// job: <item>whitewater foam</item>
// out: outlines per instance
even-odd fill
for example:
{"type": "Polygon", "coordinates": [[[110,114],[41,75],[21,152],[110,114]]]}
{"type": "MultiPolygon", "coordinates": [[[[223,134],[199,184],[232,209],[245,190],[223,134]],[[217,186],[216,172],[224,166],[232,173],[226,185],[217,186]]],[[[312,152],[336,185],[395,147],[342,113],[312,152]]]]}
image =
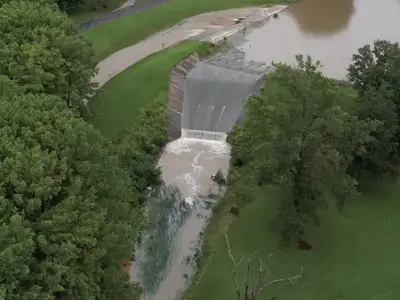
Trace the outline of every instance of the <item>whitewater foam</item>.
{"type": "Polygon", "coordinates": [[[231,148],[229,144],[225,142],[208,140],[204,140],[189,138],[180,138],[169,143],[166,147],[164,151],[169,153],[178,154],[191,152],[195,151],[199,151],[198,148],[204,149],[202,150],[211,154],[229,155],[231,148]]]}
{"type": "Polygon", "coordinates": [[[214,141],[225,142],[227,138],[227,134],[222,132],[208,131],[201,130],[183,129],[182,127],[181,132],[181,137],[184,138],[190,138],[200,140],[209,140],[214,141]]]}

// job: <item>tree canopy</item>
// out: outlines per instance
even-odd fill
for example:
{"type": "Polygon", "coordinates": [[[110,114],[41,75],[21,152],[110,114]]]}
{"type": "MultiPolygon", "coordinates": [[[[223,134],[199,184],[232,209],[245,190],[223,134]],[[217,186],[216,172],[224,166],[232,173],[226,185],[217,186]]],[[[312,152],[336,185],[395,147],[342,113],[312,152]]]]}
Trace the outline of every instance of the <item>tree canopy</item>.
{"type": "Polygon", "coordinates": [[[247,115],[242,126],[236,129],[233,135],[232,162],[251,166],[257,184],[278,184],[285,192],[285,201],[283,201],[279,227],[284,238],[288,240],[292,237],[299,238],[306,234],[307,225],[311,222],[318,222],[318,211],[328,205],[327,200],[332,198],[337,206],[342,209],[346,200],[357,197],[357,181],[347,174],[347,167],[352,160],[353,154],[362,151],[363,144],[370,139],[369,132],[375,128],[377,124],[359,120],[344,110],[339,103],[354,101],[350,93],[342,92],[338,85],[325,77],[318,70],[319,63],[313,63],[310,58],[304,60],[302,56],[297,56],[297,66],[291,66],[284,64],[276,64],[276,70],[268,78],[268,82],[260,95],[251,96],[246,103],[247,115]]]}
{"type": "Polygon", "coordinates": [[[115,143],[119,152],[121,163],[129,173],[136,187],[140,191],[144,191],[148,187],[158,183],[160,176],[160,169],[156,167],[157,158],[166,141],[166,135],[167,111],[165,105],[165,101],[155,101],[150,105],[137,116],[134,123],[128,128],[121,133],[118,139],[115,143]]]}
{"type": "Polygon", "coordinates": [[[27,92],[37,93],[42,92],[59,96],[70,105],[90,96],[93,91],[91,80],[95,73],[95,63],[91,46],[83,37],[79,35],[75,24],[64,13],[60,12],[55,4],[46,3],[46,1],[13,1],[0,6],[0,74],[6,75],[20,85],[26,88],[27,92]]]}
{"type": "MultiPolygon", "coordinates": [[[[118,159],[107,140],[88,124],[74,115],[58,97],[50,95],[24,94],[15,91],[14,95],[3,93],[0,97],[0,230],[0,290],[4,299],[69,299],[73,300],[104,299],[137,299],[138,291],[122,270],[122,261],[130,256],[138,229],[142,220],[141,200],[127,172],[120,168],[118,159]]],[[[3,80],[3,86],[13,86],[12,82],[3,80]]]]}
{"type": "Polygon", "coordinates": [[[352,165],[351,170],[356,175],[364,169],[375,175],[389,174],[392,175],[398,174],[399,168],[400,126],[400,48],[398,44],[383,40],[376,40],[372,46],[366,45],[360,48],[357,53],[353,55],[353,60],[348,69],[348,77],[353,86],[357,91],[359,95],[359,99],[356,104],[354,113],[361,119],[371,119],[380,121],[381,125],[373,133],[374,139],[366,145],[366,150],[363,154],[356,157],[352,165]]]}

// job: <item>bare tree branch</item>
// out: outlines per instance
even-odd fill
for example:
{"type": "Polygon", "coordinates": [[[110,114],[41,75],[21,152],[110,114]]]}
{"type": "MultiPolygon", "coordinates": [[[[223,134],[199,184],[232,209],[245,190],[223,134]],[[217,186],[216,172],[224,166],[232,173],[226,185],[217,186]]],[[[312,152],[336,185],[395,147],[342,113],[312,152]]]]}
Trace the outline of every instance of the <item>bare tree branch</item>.
{"type": "Polygon", "coordinates": [[[231,269],[232,277],[233,281],[235,285],[237,297],[238,300],[241,300],[241,296],[239,284],[237,278],[237,271],[243,258],[242,257],[240,258],[238,263],[237,264],[232,254],[229,239],[227,233],[225,233],[226,244],[227,244],[228,249],[228,253],[233,264],[233,268],[231,269]]]}
{"type": "Polygon", "coordinates": [[[245,285],[244,283],[245,289],[245,300],[248,300],[249,290],[249,284],[251,272],[251,262],[248,258],[247,262],[248,264],[247,268],[247,272],[245,280],[245,285]]]}
{"type": "MultiPolygon", "coordinates": [[[[267,265],[265,265],[260,256],[256,251],[255,256],[257,257],[259,265],[259,271],[258,276],[257,283],[254,290],[251,290],[250,286],[251,274],[251,260],[247,258],[247,270],[246,277],[244,283],[244,300],[255,300],[264,290],[264,289],[273,284],[280,283],[288,281],[293,285],[295,285],[297,280],[298,279],[304,276],[304,271],[302,266],[300,274],[285,278],[281,278],[270,280],[271,273],[267,265]]],[[[232,252],[231,247],[227,233],[225,233],[225,237],[228,250],[228,254],[233,264],[233,268],[231,269],[232,277],[235,287],[238,300],[242,300],[241,295],[239,283],[237,278],[237,274],[239,266],[243,259],[242,256],[237,264],[232,252]]],[[[273,255],[277,253],[272,253],[268,255],[268,259],[273,255]]]]}

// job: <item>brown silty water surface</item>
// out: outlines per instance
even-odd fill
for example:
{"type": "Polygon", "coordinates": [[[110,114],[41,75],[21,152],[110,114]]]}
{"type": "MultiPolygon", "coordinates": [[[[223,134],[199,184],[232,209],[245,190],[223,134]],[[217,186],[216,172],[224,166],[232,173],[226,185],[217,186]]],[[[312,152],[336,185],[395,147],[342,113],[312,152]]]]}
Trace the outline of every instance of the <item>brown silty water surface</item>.
{"type": "Polygon", "coordinates": [[[296,54],[310,55],[314,60],[320,60],[324,66],[323,71],[326,76],[338,79],[345,79],[346,69],[350,63],[352,55],[361,47],[366,44],[370,44],[377,39],[385,39],[395,42],[400,42],[400,0],[307,0],[290,6],[279,14],[278,20],[270,20],[262,26],[251,31],[246,37],[247,41],[239,47],[247,54],[245,59],[271,63],[271,61],[292,63],[296,54]]]}
{"type": "Polygon", "coordinates": [[[179,242],[174,256],[171,257],[171,263],[168,274],[159,286],[157,295],[152,299],[157,300],[175,299],[183,290],[186,284],[188,278],[192,277],[194,269],[191,264],[194,263],[194,256],[201,233],[211,212],[198,196],[204,195],[205,199],[211,194],[217,194],[219,189],[210,178],[214,174],[219,170],[223,170],[226,174],[229,166],[230,154],[230,146],[223,142],[192,140],[194,139],[180,139],[169,144],[165,150],[159,163],[163,172],[163,177],[168,183],[176,185],[181,192],[185,202],[192,206],[193,211],[186,221],[180,232],[179,242]],[[186,261],[181,260],[186,257],[186,261]]]}
{"type": "Polygon", "coordinates": [[[175,300],[181,295],[194,273],[194,265],[202,231],[211,213],[209,203],[215,201],[210,195],[216,195],[223,191],[221,187],[215,184],[211,178],[218,170],[222,170],[226,173],[229,167],[230,147],[226,142],[184,138],[173,141],[167,145],[159,162],[162,172],[162,178],[165,184],[150,201],[149,214],[150,228],[143,239],[142,245],[137,248],[132,273],[133,280],[140,282],[144,290],[142,300],[175,300]]]}

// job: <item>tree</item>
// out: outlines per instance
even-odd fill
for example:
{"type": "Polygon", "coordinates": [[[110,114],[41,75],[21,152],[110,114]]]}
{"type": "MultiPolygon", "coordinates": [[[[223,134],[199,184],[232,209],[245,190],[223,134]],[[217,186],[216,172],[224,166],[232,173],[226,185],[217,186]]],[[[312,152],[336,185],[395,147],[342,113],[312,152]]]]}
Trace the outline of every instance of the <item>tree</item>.
{"type": "MultiPolygon", "coordinates": [[[[92,2],[94,2],[94,0],[86,0],[88,1],[80,0],[55,0],[57,1],[51,0],[37,0],[34,2],[39,2],[45,4],[52,4],[56,3],[57,4],[59,9],[65,12],[69,12],[75,9],[77,9],[81,7],[84,2],[89,2],[93,6],[92,2]]],[[[9,3],[14,1],[16,0],[0,0],[0,7],[4,4],[9,3]]]]}
{"type": "MultiPolygon", "coordinates": [[[[79,10],[97,10],[107,8],[111,6],[116,5],[115,1],[111,0],[56,0],[57,4],[59,8],[63,11],[68,12],[79,10]]],[[[47,0],[43,0],[41,1],[45,1],[47,0]]]]}
{"type": "Polygon", "coordinates": [[[138,229],[142,221],[142,201],[127,173],[119,165],[118,158],[108,141],[83,120],[74,116],[74,111],[67,109],[57,96],[46,95],[24,94],[16,92],[12,97],[8,93],[0,97],[0,228],[0,288],[6,300],[32,299],[45,300],[55,299],[74,300],[103,299],[140,299],[139,290],[129,282],[129,278],[122,270],[123,260],[131,254],[138,229]]]}
{"type": "Polygon", "coordinates": [[[325,77],[318,71],[319,62],[313,63],[310,57],[305,61],[302,56],[297,56],[297,66],[293,67],[285,64],[276,64],[276,71],[269,76],[268,81],[261,95],[256,95],[249,98],[246,104],[247,115],[242,126],[235,130],[233,137],[233,145],[232,154],[234,161],[245,163],[253,170],[254,177],[259,185],[271,183],[281,186],[285,196],[278,224],[284,240],[288,241],[293,237],[301,240],[306,233],[309,222],[319,223],[318,211],[326,207],[329,199],[333,199],[339,209],[343,209],[345,201],[357,196],[356,187],[358,182],[346,174],[347,166],[351,162],[353,153],[361,152],[364,142],[370,139],[369,133],[377,125],[371,122],[360,121],[341,108],[340,103],[354,101],[349,93],[343,93],[338,85],[325,77]]]}
{"type": "MultiPolygon", "coordinates": [[[[242,256],[238,261],[233,256],[229,240],[227,233],[225,233],[225,237],[226,243],[228,250],[228,254],[231,260],[233,266],[231,270],[231,274],[233,282],[234,282],[237,300],[255,300],[259,298],[263,291],[272,285],[285,282],[289,282],[293,285],[296,285],[298,279],[302,278],[304,275],[303,267],[301,267],[301,271],[299,274],[285,278],[271,279],[271,272],[268,266],[263,262],[261,258],[257,252],[254,253],[258,260],[258,270],[257,283],[252,287],[250,283],[251,279],[252,267],[251,265],[252,263],[250,259],[247,259],[247,263],[246,274],[242,289],[238,280],[238,276],[239,268],[243,260],[242,256]]],[[[269,259],[273,254],[272,252],[268,257],[269,259]]],[[[277,297],[272,297],[271,300],[273,300],[277,297]]]]}
{"type": "Polygon", "coordinates": [[[360,179],[363,173],[367,172],[376,177],[387,175],[394,177],[399,171],[399,121],[396,112],[396,107],[392,100],[388,97],[388,91],[385,83],[378,90],[368,89],[359,97],[354,106],[354,112],[357,117],[362,120],[374,120],[379,121],[379,125],[370,135],[374,138],[366,143],[364,152],[356,154],[353,161],[349,167],[349,174],[360,179]]]}
{"type": "MultiPolygon", "coordinates": [[[[54,4],[54,1],[52,0],[36,0],[35,2],[46,4],[54,4]]],[[[2,6],[2,5],[16,1],[17,0],[0,0],[0,6],[2,6]]],[[[25,0],[21,0],[23,1],[25,0]]]]}
{"type": "Polygon", "coordinates": [[[370,87],[377,91],[384,83],[392,92],[391,98],[396,100],[397,109],[400,109],[400,86],[397,85],[400,81],[400,72],[399,68],[400,64],[400,48],[398,43],[394,43],[384,40],[377,40],[373,42],[373,47],[366,45],[360,48],[357,53],[353,55],[352,59],[353,63],[348,67],[348,78],[349,80],[360,94],[366,93],[370,87]]]}
{"type": "Polygon", "coordinates": [[[372,134],[375,139],[366,145],[366,151],[361,155],[356,156],[352,165],[351,170],[354,174],[359,174],[363,169],[375,175],[389,174],[394,175],[398,173],[399,169],[400,132],[399,128],[400,104],[400,48],[398,44],[382,40],[378,40],[374,42],[373,47],[366,45],[358,50],[358,53],[353,55],[353,61],[348,70],[348,78],[359,94],[360,99],[356,106],[355,114],[361,119],[371,119],[380,121],[381,125],[372,134]]]}
{"type": "Polygon", "coordinates": [[[92,96],[94,85],[91,80],[95,73],[95,62],[93,58],[93,51],[89,43],[79,34],[75,25],[64,13],[59,12],[55,4],[48,4],[44,1],[13,1],[0,7],[0,66],[0,74],[6,75],[20,85],[26,88],[27,92],[38,93],[42,92],[59,96],[69,105],[79,103],[82,99],[92,96]]]}
{"type": "Polygon", "coordinates": [[[156,100],[138,115],[132,125],[121,133],[115,143],[119,152],[119,156],[121,160],[121,165],[125,166],[133,181],[136,187],[140,191],[145,191],[148,187],[158,183],[161,173],[160,169],[156,167],[157,162],[162,148],[167,140],[166,131],[167,117],[167,110],[165,106],[166,101],[162,101],[156,100]]]}

